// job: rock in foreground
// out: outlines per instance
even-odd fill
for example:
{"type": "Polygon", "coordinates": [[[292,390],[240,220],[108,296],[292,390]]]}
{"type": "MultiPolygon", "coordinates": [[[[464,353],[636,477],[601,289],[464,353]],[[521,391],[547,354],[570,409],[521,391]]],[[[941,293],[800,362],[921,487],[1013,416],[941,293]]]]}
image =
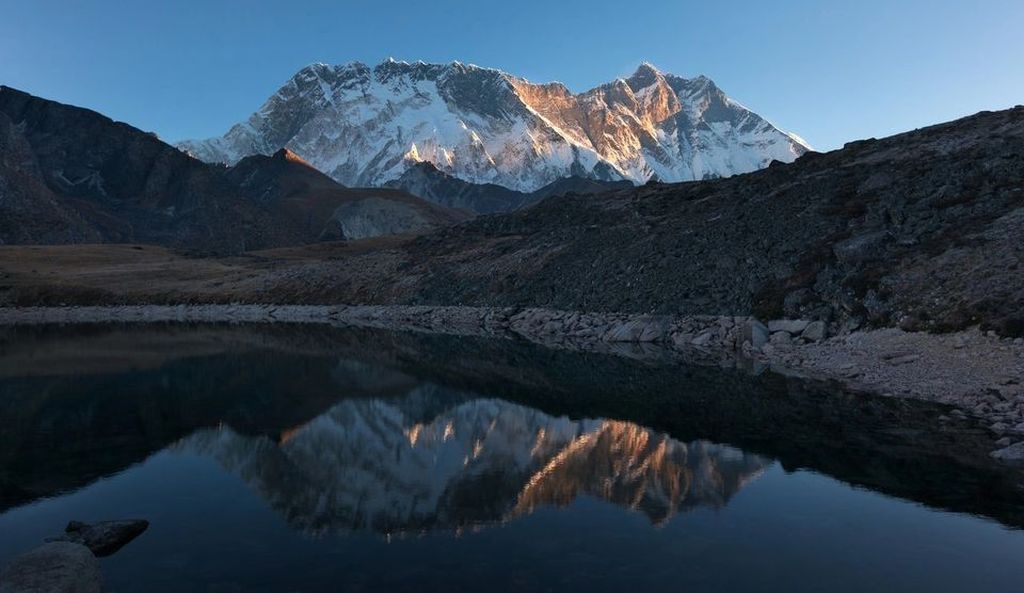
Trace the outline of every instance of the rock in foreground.
{"type": "Polygon", "coordinates": [[[992,452],[993,457],[1002,461],[1017,464],[1024,463],[1024,441],[1022,441],[992,452]]]}
{"type": "Polygon", "coordinates": [[[149,522],[145,520],[119,520],[115,521],[106,521],[90,524],[77,521],[72,521],[67,525],[65,534],[51,540],[56,542],[65,541],[84,545],[98,557],[105,557],[113,554],[144,532],[149,527],[149,522]]]}
{"type": "Polygon", "coordinates": [[[80,544],[68,542],[52,542],[16,557],[0,573],[0,593],[99,593],[102,589],[102,579],[98,561],[88,548],[80,544]]]}

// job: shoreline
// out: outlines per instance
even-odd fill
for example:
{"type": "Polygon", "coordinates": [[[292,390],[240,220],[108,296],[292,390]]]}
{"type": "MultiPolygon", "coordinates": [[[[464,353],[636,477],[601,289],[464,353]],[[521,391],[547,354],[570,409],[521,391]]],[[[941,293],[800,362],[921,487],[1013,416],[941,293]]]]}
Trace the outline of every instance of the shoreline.
{"type": "Polygon", "coordinates": [[[557,349],[608,352],[630,357],[653,357],[669,354],[699,363],[743,367],[758,373],[765,369],[809,379],[834,381],[852,391],[938,402],[952,406],[951,415],[972,417],[982,422],[997,438],[993,457],[1008,462],[1024,462],[1024,339],[1008,339],[974,329],[944,335],[893,329],[872,329],[827,338],[820,327],[800,320],[778,320],[764,324],[750,316],[685,316],[571,312],[537,308],[494,308],[447,306],[243,305],[141,305],[62,307],[0,307],[0,326],[106,323],[270,323],[325,324],[397,331],[414,331],[453,335],[524,339],[557,349]]]}

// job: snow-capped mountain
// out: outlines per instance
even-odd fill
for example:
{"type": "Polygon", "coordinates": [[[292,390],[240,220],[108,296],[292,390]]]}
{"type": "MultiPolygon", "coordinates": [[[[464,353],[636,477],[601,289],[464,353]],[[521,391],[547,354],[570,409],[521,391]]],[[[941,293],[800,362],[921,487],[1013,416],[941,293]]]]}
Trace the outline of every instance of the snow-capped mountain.
{"type": "Polygon", "coordinates": [[[721,507],[744,485],[771,464],[770,460],[726,446],[702,442],[685,443],[627,422],[603,420],[572,420],[496,399],[464,399],[430,385],[421,385],[400,399],[348,399],[312,421],[283,435],[279,443],[265,437],[245,437],[226,427],[198,432],[175,445],[177,450],[211,457],[247,482],[296,527],[306,532],[371,531],[383,534],[469,528],[531,514],[537,507],[569,505],[580,494],[598,497],[645,514],[654,523],[664,522],[680,511],[696,507],[721,507]]]}
{"type": "Polygon", "coordinates": [[[397,178],[413,163],[428,161],[442,171],[472,183],[493,183],[521,191],[532,191],[561,178],[575,176],[605,179],[680,181],[724,176],[756,170],[775,160],[790,162],[808,149],[796,135],[787,134],[725,95],[710,79],[702,76],[690,79],[660,72],[649,64],[642,64],[633,75],[575,95],[560,83],[537,84],[501,71],[456,62],[449,64],[408,63],[389,60],[373,67],[358,62],[335,66],[316,64],[303,68],[244,122],[234,125],[223,137],[179,143],[180,148],[203,160],[231,164],[250,154],[271,154],[285,146],[345,186],[378,186],[397,178]]]}

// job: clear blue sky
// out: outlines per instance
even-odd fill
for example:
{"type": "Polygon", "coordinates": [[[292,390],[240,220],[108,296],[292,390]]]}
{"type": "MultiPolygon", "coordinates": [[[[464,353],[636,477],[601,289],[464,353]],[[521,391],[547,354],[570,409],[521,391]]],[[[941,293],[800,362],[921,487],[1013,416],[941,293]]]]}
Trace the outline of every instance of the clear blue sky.
{"type": "Polygon", "coordinates": [[[0,82],[52,99],[92,108],[171,140],[218,135],[253,111],[296,70],[311,62],[341,63],[356,60],[374,64],[389,56],[410,61],[462,61],[500,68],[536,81],[561,80],[576,92],[629,73],[643,59],[683,77],[705,73],[737,100],[824,150],[853,139],[891,134],[987,109],[1000,109],[1024,102],[1024,0],[733,0],[729,2],[674,0],[417,1],[99,0],[0,0],[0,82]]]}

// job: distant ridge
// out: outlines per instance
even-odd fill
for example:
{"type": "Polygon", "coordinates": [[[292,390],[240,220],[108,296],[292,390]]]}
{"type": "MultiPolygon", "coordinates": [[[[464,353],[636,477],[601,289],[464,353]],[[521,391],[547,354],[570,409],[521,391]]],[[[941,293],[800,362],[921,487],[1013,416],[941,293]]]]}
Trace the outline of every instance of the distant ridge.
{"type": "Polygon", "coordinates": [[[228,168],[198,161],[147,133],[86,109],[48,101],[8,87],[0,87],[0,244],[149,243],[208,253],[223,253],[306,244],[318,240],[359,239],[373,236],[422,232],[466,219],[468,214],[431,204],[397,189],[349,189],[328,178],[290,151],[282,150],[271,156],[251,156],[228,168]]]}
{"type": "Polygon", "coordinates": [[[545,198],[573,193],[590,194],[633,187],[630,181],[604,181],[580,177],[565,177],[552,182],[532,192],[522,192],[491,183],[478,184],[467,182],[441,171],[430,162],[420,162],[411,166],[397,179],[387,182],[384,186],[399,188],[424,199],[447,207],[463,209],[483,214],[512,211],[537,202],[545,198]]]}

